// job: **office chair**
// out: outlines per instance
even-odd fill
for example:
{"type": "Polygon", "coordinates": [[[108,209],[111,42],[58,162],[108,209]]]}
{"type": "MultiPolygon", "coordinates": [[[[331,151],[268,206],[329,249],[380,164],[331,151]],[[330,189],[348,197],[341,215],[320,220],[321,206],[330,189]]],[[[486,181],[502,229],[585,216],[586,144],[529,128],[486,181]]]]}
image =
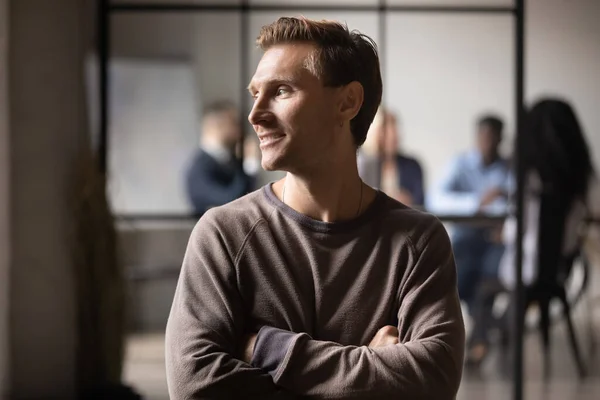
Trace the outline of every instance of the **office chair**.
{"type": "MultiPolygon", "coordinates": [[[[563,316],[568,328],[568,333],[571,350],[577,369],[580,378],[584,378],[587,372],[581,354],[580,349],[571,314],[572,307],[567,297],[566,285],[575,261],[581,254],[580,248],[567,256],[563,255],[563,248],[566,220],[572,204],[562,195],[560,190],[543,192],[539,194],[540,203],[538,241],[538,271],[536,280],[531,284],[526,286],[524,292],[525,304],[520,316],[525,319],[525,312],[532,303],[536,303],[540,311],[540,332],[542,340],[545,362],[545,374],[549,374],[550,324],[550,304],[553,299],[558,299],[562,306],[563,316]]],[[[589,270],[587,265],[584,261],[584,284],[579,292],[584,292],[587,285],[589,270]]]]}

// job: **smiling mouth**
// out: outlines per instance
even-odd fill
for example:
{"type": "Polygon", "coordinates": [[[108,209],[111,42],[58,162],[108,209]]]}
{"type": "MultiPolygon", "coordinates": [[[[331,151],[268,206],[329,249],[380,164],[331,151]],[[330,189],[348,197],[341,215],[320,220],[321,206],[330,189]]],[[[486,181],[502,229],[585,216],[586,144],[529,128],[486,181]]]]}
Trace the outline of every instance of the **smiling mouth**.
{"type": "Polygon", "coordinates": [[[270,134],[268,135],[260,136],[259,139],[261,147],[264,146],[274,143],[279,140],[283,138],[285,135],[281,134],[270,134]]]}

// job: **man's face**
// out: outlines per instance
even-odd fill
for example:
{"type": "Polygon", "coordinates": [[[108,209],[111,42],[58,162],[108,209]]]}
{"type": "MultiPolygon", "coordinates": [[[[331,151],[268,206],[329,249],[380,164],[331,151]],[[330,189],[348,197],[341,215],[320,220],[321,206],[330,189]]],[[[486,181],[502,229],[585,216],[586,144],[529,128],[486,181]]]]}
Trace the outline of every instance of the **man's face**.
{"type": "Polygon", "coordinates": [[[498,152],[498,148],[500,144],[499,135],[492,127],[487,124],[481,124],[478,129],[477,140],[477,147],[484,159],[489,159],[494,157],[498,152]]]}
{"type": "Polygon", "coordinates": [[[217,136],[221,144],[228,148],[234,148],[237,143],[242,139],[242,130],[239,121],[239,117],[235,109],[230,110],[224,111],[207,116],[204,122],[204,129],[209,130],[217,136]]]}
{"type": "Polygon", "coordinates": [[[250,92],[254,99],[254,104],[248,118],[259,138],[262,155],[262,165],[265,170],[283,170],[293,172],[301,170],[310,170],[334,156],[336,137],[336,107],[337,101],[335,88],[324,87],[322,80],[307,68],[309,58],[315,49],[315,45],[308,43],[293,43],[273,46],[266,51],[258,65],[249,87],[250,92]]]}

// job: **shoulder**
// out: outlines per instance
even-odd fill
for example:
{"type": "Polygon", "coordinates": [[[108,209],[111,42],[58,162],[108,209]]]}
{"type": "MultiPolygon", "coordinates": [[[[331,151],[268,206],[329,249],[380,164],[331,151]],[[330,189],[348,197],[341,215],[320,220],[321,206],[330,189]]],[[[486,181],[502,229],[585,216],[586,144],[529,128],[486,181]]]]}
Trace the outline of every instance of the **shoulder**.
{"type": "Polygon", "coordinates": [[[418,282],[424,282],[433,274],[442,274],[444,279],[448,279],[448,284],[453,285],[456,273],[451,243],[446,228],[437,217],[429,213],[409,208],[405,207],[391,210],[385,223],[388,228],[387,233],[392,238],[381,238],[392,242],[392,247],[405,253],[404,269],[401,287],[411,287],[418,282]]]}
{"type": "Polygon", "coordinates": [[[262,188],[261,188],[224,205],[211,208],[205,213],[196,224],[191,235],[191,240],[203,242],[217,238],[220,244],[225,246],[234,257],[247,235],[251,233],[255,226],[266,219],[271,208],[266,201],[262,188]]]}
{"type": "Polygon", "coordinates": [[[462,153],[458,154],[456,158],[458,162],[462,163],[462,164],[471,166],[472,165],[480,165],[482,156],[480,154],[477,150],[470,150],[462,153]]]}
{"type": "Polygon", "coordinates": [[[454,170],[469,168],[474,165],[478,162],[477,153],[474,151],[466,151],[457,154],[451,157],[449,161],[449,167],[454,170]]]}
{"type": "Polygon", "coordinates": [[[398,157],[398,161],[400,165],[405,166],[409,166],[417,169],[421,169],[421,164],[418,160],[417,158],[405,155],[399,155],[398,157]]]}
{"type": "Polygon", "coordinates": [[[200,168],[204,168],[208,166],[212,166],[217,164],[213,157],[204,151],[199,148],[192,156],[189,166],[193,173],[200,168]]]}
{"type": "Polygon", "coordinates": [[[386,214],[383,219],[387,228],[383,230],[400,240],[406,240],[413,251],[419,254],[431,246],[437,246],[439,250],[451,251],[450,240],[446,229],[442,222],[433,214],[408,207],[391,198],[387,201],[391,203],[387,209],[386,214]]]}
{"type": "Polygon", "coordinates": [[[193,158],[194,162],[203,162],[207,160],[211,160],[212,158],[210,155],[201,149],[199,149],[193,154],[193,158]]]}

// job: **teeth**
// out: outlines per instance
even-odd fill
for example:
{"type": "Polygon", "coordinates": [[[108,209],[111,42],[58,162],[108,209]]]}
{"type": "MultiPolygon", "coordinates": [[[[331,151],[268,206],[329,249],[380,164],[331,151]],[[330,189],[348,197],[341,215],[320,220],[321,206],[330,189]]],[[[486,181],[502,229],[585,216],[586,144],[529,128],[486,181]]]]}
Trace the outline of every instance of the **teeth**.
{"type": "Polygon", "coordinates": [[[269,140],[273,140],[277,139],[281,137],[281,135],[271,135],[273,136],[268,136],[260,138],[260,142],[269,141],[269,140]]]}

